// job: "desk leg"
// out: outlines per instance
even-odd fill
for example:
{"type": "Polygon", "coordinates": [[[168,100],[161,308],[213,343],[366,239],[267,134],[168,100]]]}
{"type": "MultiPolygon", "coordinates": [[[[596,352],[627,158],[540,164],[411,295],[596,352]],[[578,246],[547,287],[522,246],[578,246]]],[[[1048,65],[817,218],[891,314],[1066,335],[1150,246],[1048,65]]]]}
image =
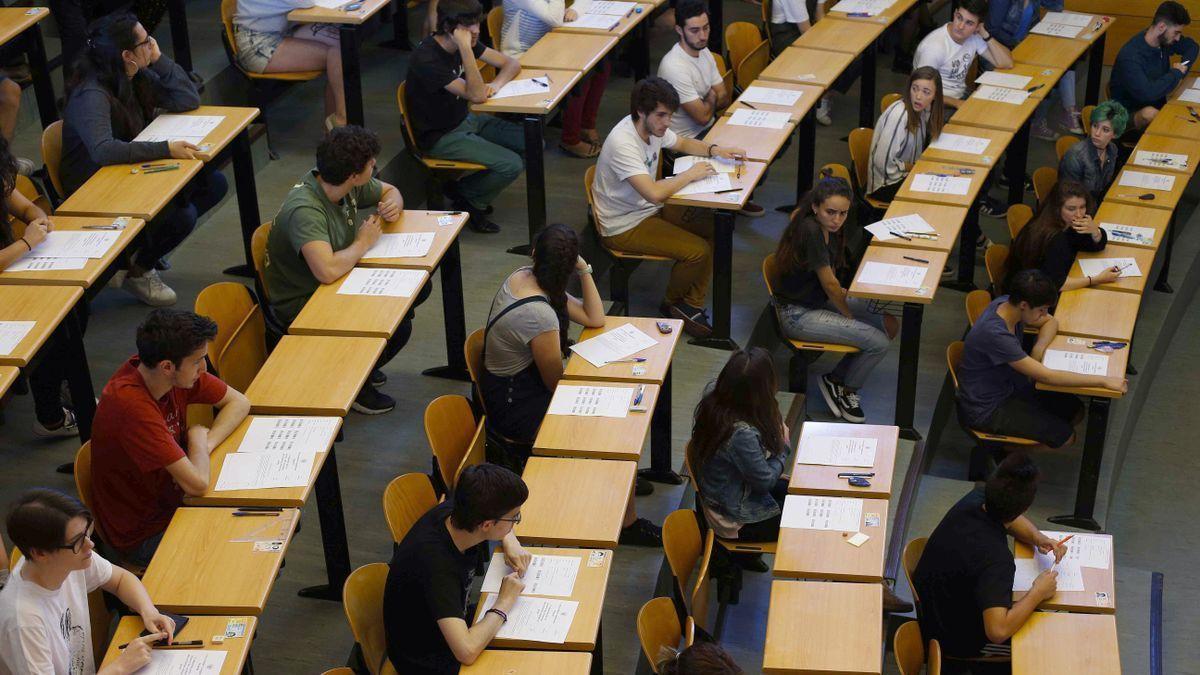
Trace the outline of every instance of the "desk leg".
{"type": "Polygon", "coordinates": [[[359,52],[359,34],[356,25],[340,25],[339,31],[343,73],[343,85],[348,124],[365,126],[365,122],[362,93],[359,52]]]}
{"type": "Polygon", "coordinates": [[[40,27],[36,23],[27,30],[25,39],[26,51],[37,102],[39,113],[43,127],[48,126],[58,119],[53,84],[49,75],[50,71],[46,59],[44,43],[40,27]]]}
{"type": "Polygon", "coordinates": [[[1009,205],[1023,203],[1025,175],[1026,175],[1031,122],[1027,121],[1014,136],[1013,140],[1009,145],[1005,162],[1005,172],[1009,182],[1008,199],[1009,205]]]}
{"type": "Polygon", "coordinates": [[[964,292],[975,290],[974,280],[975,266],[975,243],[981,231],[979,224],[979,207],[982,196],[971,204],[960,232],[959,239],[958,268],[956,278],[952,281],[941,283],[943,287],[964,292]]]}
{"type": "MultiPolygon", "coordinates": [[[[411,51],[412,45],[409,36],[409,32],[407,8],[407,4],[405,0],[395,0],[393,4],[393,10],[391,19],[393,23],[393,38],[383,43],[383,46],[407,51],[411,51]]],[[[492,39],[498,39],[498,36],[492,39]]]]}
{"type": "Polygon", "coordinates": [[[330,450],[314,485],[316,495],[322,542],[327,573],[327,584],[303,588],[297,593],[300,597],[341,601],[344,583],[351,571],[351,567],[336,460],[336,445],[330,450]]]}
{"type": "Polygon", "coordinates": [[[1099,101],[1100,82],[1102,73],[1106,38],[1106,34],[1102,34],[1092,46],[1090,51],[1084,101],[1084,105],[1096,105],[1099,101]]]}
{"type": "Polygon", "coordinates": [[[224,269],[225,274],[250,278],[256,278],[251,248],[252,235],[261,224],[249,132],[248,128],[242,130],[232,141],[232,157],[244,253],[245,263],[224,269]]]}
{"type": "Polygon", "coordinates": [[[530,114],[524,117],[523,121],[525,145],[525,164],[527,191],[528,231],[528,243],[508,248],[509,253],[525,256],[529,255],[532,249],[532,243],[537,234],[546,224],[546,188],[545,184],[543,116],[530,114]]]}
{"type": "Polygon", "coordinates": [[[717,208],[714,213],[713,268],[713,281],[711,290],[713,311],[712,316],[713,331],[708,338],[693,338],[688,342],[695,345],[726,350],[738,350],[738,345],[730,337],[731,329],[732,241],[735,212],[717,208]]]}
{"type": "Polygon", "coordinates": [[[1093,531],[1102,529],[1093,516],[1106,435],[1110,402],[1108,398],[1091,396],[1074,511],[1072,514],[1051,517],[1047,520],[1053,523],[1093,531]]]}
{"type": "Polygon", "coordinates": [[[459,243],[456,238],[445,254],[439,266],[444,317],[444,325],[448,365],[422,370],[423,375],[452,379],[469,382],[470,377],[466,367],[464,349],[466,334],[463,288],[461,269],[461,255],[459,243]]]}
{"type": "Polygon", "coordinates": [[[172,39],[174,59],[189,76],[193,73],[193,66],[186,12],[186,0],[168,0],[168,10],[170,29],[172,39]]]}
{"type": "Polygon", "coordinates": [[[591,664],[590,675],[603,675],[604,671],[603,656],[603,619],[598,624],[595,646],[592,651],[593,658],[591,664]]]}
{"type": "Polygon", "coordinates": [[[1165,235],[1164,258],[1154,285],[1154,289],[1161,292],[1169,293],[1173,293],[1173,289],[1168,280],[1176,228],[1177,229],[1178,224],[1176,218],[1177,208],[1170,217],[1165,235]]]}
{"type": "MultiPolygon", "coordinates": [[[[714,2],[708,3],[708,10],[710,26],[710,36],[708,44],[708,48],[714,53],[724,53],[723,46],[724,27],[723,24],[723,1],[714,2]]],[[[737,64],[728,64],[730,68],[735,68],[737,64]]]]}
{"type": "Polygon", "coordinates": [[[96,408],[95,395],[83,339],[83,329],[79,314],[81,308],[77,306],[63,319],[67,329],[69,367],[67,369],[67,380],[73,402],[81,443],[89,441],[96,408]]]}
{"type": "Polygon", "coordinates": [[[672,432],[672,369],[668,368],[657,399],[651,422],[651,468],[638,470],[639,476],[648,480],[666,484],[677,485],[682,483],[682,479],[672,468],[671,438],[672,432]]]}
{"type": "Polygon", "coordinates": [[[861,59],[860,92],[860,112],[859,127],[873,127],[876,119],[876,100],[875,96],[876,80],[877,44],[873,42],[862,52],[861,59]]]}
{"type": "Polygon", "coordinates": [[[901,329],[900,361],[898,370],[895,415],[895,425],[900,427],[900,437],[911,440],[918,440],[922,437],[914,428],[915,401],[921,331],[923,316],[923,305],[909,302],[904,304],[901,329]]]}

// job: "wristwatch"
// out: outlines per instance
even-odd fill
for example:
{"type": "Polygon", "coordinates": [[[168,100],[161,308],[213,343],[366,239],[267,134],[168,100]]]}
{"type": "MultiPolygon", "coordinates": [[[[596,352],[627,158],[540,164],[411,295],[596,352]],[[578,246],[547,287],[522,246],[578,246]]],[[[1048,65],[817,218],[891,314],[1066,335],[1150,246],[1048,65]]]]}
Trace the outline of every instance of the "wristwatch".
{"type": "Polygon", "coordinates": [[[576,271],[580,274],[593,275],[593,268],[591,264],[587,264],[583,269],[576,268],[576,271]]]}
{"type": "Polygon", "coordinates": [[[713,157],[713,149],[718,146],[716,145],[718,144],[710,144],[708,148],[708,157],[713,157]]]}

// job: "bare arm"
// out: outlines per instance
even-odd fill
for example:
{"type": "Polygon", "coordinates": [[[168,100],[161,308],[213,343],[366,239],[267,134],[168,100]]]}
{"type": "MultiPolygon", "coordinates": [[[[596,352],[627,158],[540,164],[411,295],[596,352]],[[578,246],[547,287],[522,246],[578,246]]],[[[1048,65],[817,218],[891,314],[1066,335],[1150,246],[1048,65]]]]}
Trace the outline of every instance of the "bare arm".
{"type": "Polygon", "coordinates": [[[659,180],[655,180],[648,175],[644,174],[632,176],[626,179],[639,194],[648,201],[655,204],[663,204],[674,194],[692,182],[708,174],[701,174],[697,167],[704,167],[711,173],[711,166],[705,163],[695,165],[686,172],[659,180]]]}
{"type": "Polygon", "coordinates": [[[817,269],[817,276],[830,301],[836,307],[843,316],[853,319],[854,317],[846,301],[846,291],[837,279],[831,267],[827,265],[817,269]]]}
{"type": "Polygon", "coordinates": [[[491,84],[493,91],[498,90],[517,76],[522,69],[518,60],[496,50],[487,47],[480,58],[487,64],[497,68],[498,72],[491,84]]]}
{"type": "MultiPolygon", "coordinates": [[[[590,328],[599,328],[605,325],[605,314],[603,304],[591,273],[579,272],[582,289],[582,300],[568,294],[567,307],[568,315],[571,321],[590,328]]],[[[582,270],[587,264],[580,258],[577,263],[576,270],[582,270]]]]}
{"type": "MultiPolygon", "coordinates": [[[[1042,601],[1054,594],[1052,589],[1048,596],[1031,591],[1007,609],[1002,607],[994,607],[984,610],[983,615],[985,633],[989,641],[996,644],[1000,644],[1011,638],[1024,624],[1042,601]]],[[[1056,576],[1057,572],[1047,571],[1042,574],[1056,576]]]]}
{"type": "Polygon", "coordinates": [[[1037,340],[1031,351],[1031,357],[1040,363],[1044,356],[1044,352],[1057,334],[1058,326],[1057,320],[1052,316],[1047,316],[1045,321],[1043,321],[1039,327],[1037,340]]]}
{"type": "Polygon", "coordinates": [[[1040,383],[1064,387],[1097,387],[1122,392],[1127,391],[1127,380],[1122,377],[1109,377],[1094,375],[1087,375],[1047,368],[1040,362],[1030,357],[1008,364],[1022,374],[1040,383]]]}
{"type": "Polygon", "coordinates": [[[997,39],[988,39],[992,37],[987,32],[986,28],[981,26],[980,31],[980,36],[986,40],[988,48],[983,56],[999,70],[1005,70],[1013,68],[1014,64],[1011,52],[1008,48],[997,39]]]}
{"type": "Polygon", "coordinates": [[[718,106],[718,99],[713,88],[705,97],[700,98],[681,104],[682,109],[686,112],[691,119],[698,124],[707,124],[713,117],[718,106]]]}
{"type": "Polygon", "coordinates": [[[250,404],[246,396],[232,387],[227,387],[226,394],[215,406],[220,410],[207,434],[207,442],[210,448],[215,448],[226,439],[246,417],[250,409],[250,404]]]}
{"type": "MultiPolygon", "coordinates": [[[[438,619],[438,626],[455,657],[462,664],[471,666],[492,640],[503,625],[503,620],[496,613],[487,612],[469,627],[463,619],[454,617],[438,619]]],[[[499,594],[493,607],[508,615],[525,585],[515,572],[506,576],[502,582],[499,594]]]]}
{"type": "Polygon", "coordinates": [[[329,284],[347,274],[378,239],[381,233],[380,216],[374,215],[366,219],[360,227],[353,244],[335,253],[328,241],[310,241],[301,246],[301,253],[314,277],[322,284],[329,284]]]}
{"type": "Polygon", "coordinates": [[[563,365],[559,330],[550,330],[535,337],[531,340],[530,345],[535,363],[543,382],[549,391],[553,391],[563,374],[563,365]]]}

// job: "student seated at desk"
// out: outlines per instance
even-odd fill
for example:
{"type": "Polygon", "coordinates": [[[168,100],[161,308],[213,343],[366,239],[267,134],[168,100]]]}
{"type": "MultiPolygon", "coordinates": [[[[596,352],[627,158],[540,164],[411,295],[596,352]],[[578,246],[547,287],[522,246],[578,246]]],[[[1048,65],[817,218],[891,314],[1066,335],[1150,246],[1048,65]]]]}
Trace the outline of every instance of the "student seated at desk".
{"type": "MultiPolygon", "coordinates": [[[[1107,244],[1107,233],[1088,213],[1094,210],[1090,194],[1082,184],[1069,180],[1059,180],[1046,201],[1035,216],[1013,240],[1007,264],[1007,279],[1023,270],[1037,269],[1046,274],[1061,292],[1115,281],[1121,276],[1117,267],[1106,269],[1098,275],[1075,278],[1068,277],[1078,253],[1103,251],[1107,244]]],[[[1007,280],[1002,288],[1007,289],[1007,280]]]]}
{"type": "Polygon", "coordinates": [[[931,66],[940,72],[945,92],[944,101],[946,105],[956,109],[961,106],[968,95],[970,87],[965,80],[977,54],[997,69],[1013,68],[1013,62],[1010,50],[991,35],[984,23],[988,13],[987,0],[962,0],[954,11],[952,20],[943,26],[935,29],[924,38],[918,46],[914,58],[914,67],[931,66]]]}
{"type": "Polygon", "coordinates": [[[1076,143],[1067,150],[1059,164],[1058,177],[1060,182],[1066,180],[1078,182],[1088,191],[1093,202],[1100,203],[1114,180],[1119,149],[1114,140],[1125,132],[1129,119],[1128,113],[1122,105],[1113,99],[1098,104],[1091,112],[1089,122],[1089,138],[1085,141],[1076,143]]]}
{"type": "Polygon", "coordinates": [[[488,169],[467,175],[451,186],[454,208],[470,213],[469,227],[479,233],[496,233],[500,227],[487,218],[493,201],[523,170],[524,135],[520,125],[496,116],[471,113],[468,105],[483,103],[517,75],[522,67],[517,60],[479,43],[479,27],[484,13],[478,0],[440,0],[437,7],[437,30],[418,44],[410,57],[406,83],[409,115],[417,143],[434,158],[482,163],[488,169]],[[497,75],[491,83],[484,83],[476,59],[497,68],[497,75]]]}
{"type": "Polygon", "coordinates": [[[907,89],[901,99],[894,102],[881,115],[875,127],[870,150],[870,165],[866,189],[870,196],[884,202],[891,202],[914,164],[928,144],[940,135],[944,120],[943,90],[940,73],[932,67],[924,66],[913,70],[909,77],[907,89]]]}
{"type": "Polygon", "coordinates": [[[23,493],[11,506],[5,524],[15,546],[24,553],[0,593],[0,673],[7,675],[96,674],[87,594],[99,588],[117,597],[130,610],[140,616],[149,635],[131,641],[114,662],[99,670],[100,675],[123,675],[137,671],[151,661],[151,643],[173,639],[175,628],[173,620],[157,611],[139,578],[128,571],[114,565],[97,554],[91,537],[94,528],[92,516],[78,500],[51,489],[31,489],[23,493]]]}
{"type": "MultiPolygon", "coordinates": [[[[983,489],[974,489],[951,508],[931,534],[913,575],[914,592],[922,601],[919,614],[922,640],[937,639],[944,655],[960,659],[1009,655],[1007,643],[1042,602],[1055,594],[1057,570],[1045,570],[1034,579],[1030,592],[1016,603],[1011,600],[1016,566],[1008,544],[1008,535],[1060,560],[1066,552],[1066,546],[1044,535],[1025,515],[1036,495],[1039,471],[1026,454],[1016,451],[1004,459],[988,479],[983,489]]],[[[971,663],[971,673],[1009,672],[1007,663],[994,664],[971,663]]]]}
{"type": "Polygon", "coordinates": [[[519,542],[512,530],[521,519],[521,507],[528,498],[528,488],[517,474],[494,464],[478,464],[464,469],[451,496],[420,517],[397,546],[391,560],[383,598],[383,618],[388,658],[397,672],[407,675],[451,675],[459,672],[460,664],[471,665],[501,629],[525,585],[521,579],[533,557],[519,542]],[[506,563],[516,571],[504,577],[495,605],[472,625],[468,595],[479,559],[488,557],[488,542],[499,542],[506,563]]]}
{"type": "Polygon", "coordinates": [[[683,208],[664,208],[660,206],[676,192],[693,182],[715,174],[713,166],[706,162],[698,162],[685,172],[656,181],[662,149],[670,149],[684,155],[744,160],[745,150],[738,148],[728,148],[677,135],[669,127],[672,116],[680,106],[678,94],[670,83],[659,77],[651,76],[637,83],[631,92],[630,115],[621,120],[607,137],[597,163],[592,187],[596,222],[604,245],[613,250],[670,257],[675,260],[660,311],[663,315],[683,320],[685,332],[696,337],[707,337],[713,331],[704,307],[712,273],[712,220],[685,220],[683,208]]]}
{"type": "Polygon", "coordinates": [[[210,475],[209,454],[240,424],[251,408],[245,396],[206,371],[206,346],[217,334],[217,324],[210,319],[187,311],[161,309],[152,311],[137,329],[137,353],[121,366],[104,387],[96,411],[91,442],[92,499],[97,519],[108,544],[130,565],[147,566],[184,495],[199,496],[206,493],[217,477],[210,475]],[[200,425],[187,427],[187,406],[192,404],[216,406],[219,410],[210,429],[200,425]]]}
{"type": "Polygon", "coordinates": [[[1035,389],[1035,383],[1043,383],[1063,387],[1101,387],[1120,392],[1127,390],[1126,378],[1080,374],[1047,368],[1040,361],[1057,332],[1057,320],[1047,312],[1058,299],[1055,283],[1043,272],[1034,268],[1017,272],[1006,287],[1007,294],[992,301],[968,333],[958,372],[957,406],[960,419],[969,427],[990,433],[1017,436],[1038,441],[1037,449],[1061,448],[1074,442],[1074,427],[1083,417],[1083,403],[1074,395],[1035,389]],[[1028,355],[1021,347],[1025,325],[1038,328],[1036,343],[1028,355]]]}
{"type": "Polygon", "coordinates": [[[656,665],[658,675],[743,675],[744,672],[727,652],[714,642],[698,641],[680,651],[664,647],[664,652],[670,652],[656,665]]]}
{"type": "MultiPolygon", "coordinates": [[[[595,158],[601,149],[601,140],[596,128],[598,112],[611,70],[610,61],[605,57],[582,77],[579,83],[573,87],[562,117],[562,137],[559,147],[570,156],[581,158],[595,158]]],[[[500,36],[492,36],[493,43],[498,40],[504,54],[515,59],[521,56],[548,32],[578,18],[577,10],[565,7],[564,0],[503,0],[503,27],[500,36]]]]}
{"type": "Polygon", "coordinates": [[[859,352],[846,354],[831,372],[822,376],[819,382],[822,395],[834,416],[853,423],[866,422],[859,392],[874,368],[886,356],[891,340],[900,330],[895,317],[870,311],[867,300],[848,297],[846,288],[853,273],[848,262],[843,227],[851,205],[851,189],[844,179],[824,177],[801,200],[781,238],[775,253],[777,277],[774,281],[775,295],[772,299],[783,331],[790,339],[828,342],[859,347],[859,352]]]}
{"type": "MultiPolygon", "coordinates": [[[[143,142],[133,140],[153,119],[156,108],[176,113],[195,109],[201,104],[197,89],[184,70],[163,54],[133,14],[119,13],[100,18],[89,29],[88,47],[75,66],[67,88],[67,99],[63,116],[61,178],[68,197],[103,166],[171,159],[192,159],[200,148],[184,140],[143,142]]],[[[192,232],[199,216],[215,206],[227,192],[227,180],[213,165],[207,165],[139,234],[140,248],[133,255],[121,287],[142,302],[152,306],[168,306],[175,303],[177,294],[160,279],[159,270],[168,268],[163,259],[192,232]]]]}
{"type": "Polygon", "coordinates": [[[1109,82],[1112,97],[1132,113],[1134,129],[1144,129],[1154,118],[1200,54],[1200,46],[1192,38],[1183,36],[1183,29],[1190,24],[1190,15],[1184,6],[1172,0],[1167,0],[1157,8],[1149,28],[1134,35],[1122,46],[1115,59],[1109,82]],[[1180,56],[1180,63],[1171,66],[1171,56],[1180,56]]]}
{"type": "Polygon", "coordinates": [[[291,10],[315,7],[313,0],[238,0],[232,20],[237,62],[246,70],[255,73],[281,73],[316,70],[325,70],[327,79],[324,97],[326,130],[346,124],[346,110],[342,77],[340,38],[338,27],[330,24],[291,24],[286,17],[291,10]]]}

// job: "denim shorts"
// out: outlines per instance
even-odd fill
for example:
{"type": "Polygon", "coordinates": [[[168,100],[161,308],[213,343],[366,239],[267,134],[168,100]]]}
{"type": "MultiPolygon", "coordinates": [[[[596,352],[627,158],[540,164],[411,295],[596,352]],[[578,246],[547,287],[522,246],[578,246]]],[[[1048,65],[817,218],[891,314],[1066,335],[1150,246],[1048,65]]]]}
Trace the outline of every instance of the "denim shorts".
{"type": "Polygon", "coordinates": [[[234,37],[238,63],[245,70],[256,73],[264,73],[270,60],[285,37],[294,37],[302,39],[314,39],[318,34],[329,33],[336,38],[338,34],[338,28],[329,24],[303,24],[291,27],[283,33],[256,31],[234,24],[234,37]]]}

